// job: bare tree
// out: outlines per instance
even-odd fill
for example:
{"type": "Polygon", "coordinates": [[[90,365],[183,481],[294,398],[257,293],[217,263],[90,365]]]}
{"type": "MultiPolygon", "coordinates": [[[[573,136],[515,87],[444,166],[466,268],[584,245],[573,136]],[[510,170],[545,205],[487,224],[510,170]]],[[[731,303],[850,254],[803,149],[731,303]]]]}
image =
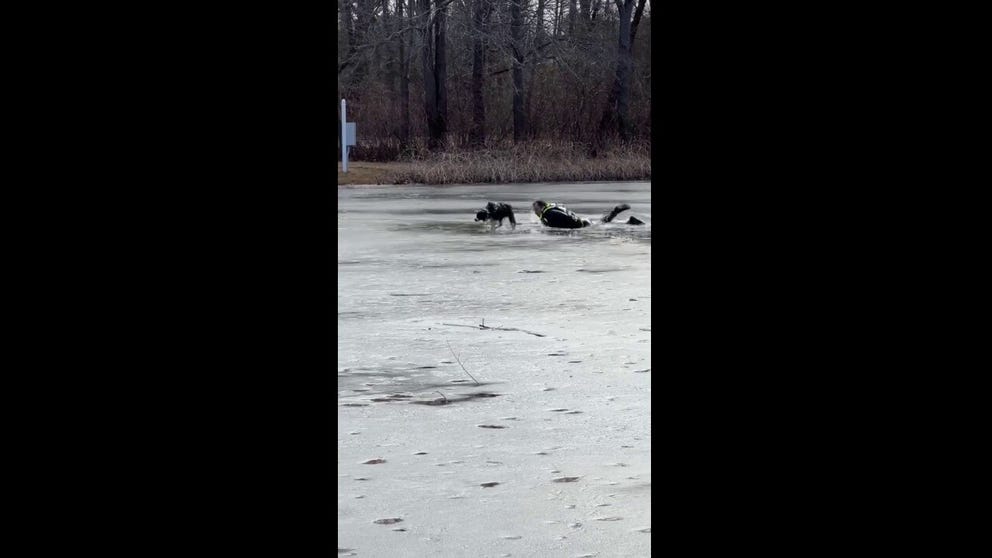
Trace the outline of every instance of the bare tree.
{"type": "MultiPolygon", "coordinates": [[[[630,83],[633,67],[632,43],[636,32],[636,26],[633,26],[632,15],[635,5],[635,0],[614,0],[618,10],[619,22],[615,79],[607,103],[600,126],[600,135],[605,134],[612,123],[616,122],[618,134],[625,141],[629,140],[631,135],[629,118],[630,100],[630,83]]],[[[636,22],[640,22],[646,0],[638,0],[636,22]]]]}
{"type": "Polygon", "coordinates": [[[526,6],[526,0],[509,0],[511,27],[512,74],[513,88],[512,102],[513,106],[513,135],[515,143],[523,140],[526,132],[526,117],[524,107],[524,86],[523,82],[524,60],[524,52],[525,48],[523,38],[524,27],[523,22],[523,11],[526,6]]]}
{"type": "Polygon", "coordinates": [[[473,38],[472,95],[473,116],[472,127],[470,134],[470,142],[476,146],[484,144],[486,138],[485,119],[486,119],[484,98],[486,37],[487,23],[492,7],[490,0],[473,0],[473,38]]]}
{"type": "Polygon", "coordinates": [[[450,1],[434,0],[433,9],[431,0],[420,0],[420,15],[424,20],[422,31],[422,58],[425,110],[429,135],[428,144],[431,149],[442,147],[446,139],[447,131],[447,104],[446,11],[450,1]]]}
{"type": "Polygon", "coordinates": [[[604,148],[615,139],[642,139],[649,130],[651,73],[647,64],[651,55],[644,34],[650,34],[651,14],[646,0],[366,0],[339,0],[338,94],[349,100],[349,113],[363,128],[358,154],[379,156],[385,158],[398,156],[402,149],[419,149],[422,144],[434,149],[467,145],[495,145],[509,139],[521,142],[539,138],[593,143],[592,147],[604,148]]]}
{"type": "MultiPolygon", "coordinates": [[[[409,86],[410,78],[409,73],[410,69],[407,57],[407,32],[399,32],[398,58],[400,90],[399,94],[400,116],[399,134],[400,145],[405,148],[409,144],[411,127],[409,103],[409,86]]],[[[397,10],[398,30],[403,26],[404,0],[397,0],[397,10]]],[[[409,0],[407,13],[413,15],[413,0],[409,0]]]]}

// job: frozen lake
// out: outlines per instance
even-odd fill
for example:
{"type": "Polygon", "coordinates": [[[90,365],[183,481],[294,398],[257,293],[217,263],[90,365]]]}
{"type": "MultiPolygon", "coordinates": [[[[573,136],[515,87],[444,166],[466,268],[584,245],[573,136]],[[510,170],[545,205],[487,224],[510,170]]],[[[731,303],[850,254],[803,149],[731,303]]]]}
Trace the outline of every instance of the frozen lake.
{"type": "Polygon", "coordinates": [[[338,189],[338,357],[339,553],[363,556],[568,556],[594,552],[601,556],[647,556],[650,552],[650,466],[651,206],[650,183],[626,183],[359,187],[338,189]],[[581,216],[596,220],[619,202],[632,206],[617,221],[634,215],[646,225],[610,224],[569,231],[544,228],[529,209],[535,199],[563,204],[581,216]],[[493,233],[473,216],[488,200],[512,204],[517,218],[516,231],[506,222],[493,233]],[[451,350],[480,384],[476,385],[456,362],[451,350]]]}

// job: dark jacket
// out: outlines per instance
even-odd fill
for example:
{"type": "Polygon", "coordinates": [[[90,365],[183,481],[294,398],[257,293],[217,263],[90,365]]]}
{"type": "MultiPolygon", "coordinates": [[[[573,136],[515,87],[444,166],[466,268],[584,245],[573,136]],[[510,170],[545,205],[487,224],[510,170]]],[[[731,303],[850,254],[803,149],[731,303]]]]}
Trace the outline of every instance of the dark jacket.
{"type": "Polygon", "coordinates": [[[591,224],[588,220],[580,218],[570,210],[552,203],[547,205],[540,216],[541,222],[548,227],[557,228],[564,228],[568,229],[585,227],[591,224]]]}

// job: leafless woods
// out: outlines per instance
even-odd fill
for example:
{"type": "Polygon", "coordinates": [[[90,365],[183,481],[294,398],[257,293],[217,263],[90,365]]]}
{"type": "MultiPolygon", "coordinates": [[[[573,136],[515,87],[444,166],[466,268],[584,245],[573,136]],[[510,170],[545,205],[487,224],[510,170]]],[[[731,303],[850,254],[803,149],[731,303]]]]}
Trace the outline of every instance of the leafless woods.
{"type": "Polygon", "coordinates": [[[359,122],[360,143],[383,159],[395,158],[406,150],[460,148],[539,140],[582,142],[594,151],[621,142],[642,141],[650,137],[651,69],[651,8],[647,0],[338,0],[338,96],[349,100],[349,119],[359,122]]]}

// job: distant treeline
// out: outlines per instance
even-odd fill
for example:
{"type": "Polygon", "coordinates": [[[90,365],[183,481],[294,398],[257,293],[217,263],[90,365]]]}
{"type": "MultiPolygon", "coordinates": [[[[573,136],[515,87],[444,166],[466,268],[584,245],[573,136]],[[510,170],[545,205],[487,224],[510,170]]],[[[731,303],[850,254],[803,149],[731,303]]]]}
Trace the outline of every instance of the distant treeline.
{"type": "Polygon", "coordinates": [[[588,145],[592,155],[611,145],[649,138],[651,97],[650,6],[645,0],[338,0],[338,103],[342,97],[348,100],[348,120],[357,122],[360,147],[369,159],[390,160],[409,153],[497,145],[545,139],[578,142],[588,145]]]}

